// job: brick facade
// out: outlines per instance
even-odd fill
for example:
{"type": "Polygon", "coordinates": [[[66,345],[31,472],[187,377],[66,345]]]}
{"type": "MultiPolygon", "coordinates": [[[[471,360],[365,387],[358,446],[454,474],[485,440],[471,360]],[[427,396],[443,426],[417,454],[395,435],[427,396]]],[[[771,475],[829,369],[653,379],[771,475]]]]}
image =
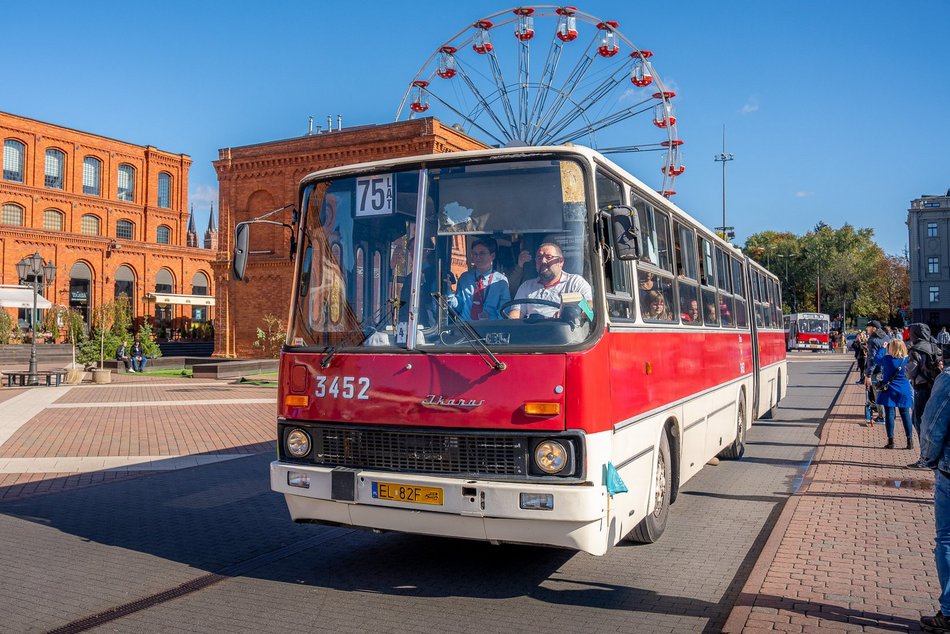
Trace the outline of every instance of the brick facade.
{"type": "MultiPolygon", "coordinates": [[[[22,172],[0,174],[0,205],[22,216],[22,224],[0,223],[0,284],[18,284],[16,265],[22,258],[37,252],[48,261],[54,261],[58,273],[46,297],[58,305],[80,304],[78,291],[70,294],[70,273],[86,267],[90,283],[85,305],[90,308],[115,298],[117,277],[130,274],[133,279],[132,305],[136,318],[155,314],[157,307],[147,301],[146,294],[156,290],[156,279],[171,276],[173,293],[192,294],[192,283],[199,272],[208,279],[208,294],[214,294],[211,263],[216,255],[209,250],[186,247],[188,176],[191,160],[188,155],[165,152],[151,146],[141,146],[0,112],[0,141],[12,141],[16,153],[23,149],[22,172]],[[83,193],[83,164],[86,157],[96,158],[101,163],[99,195],[83,193]],[[46,164],[47,150],[58,150],[64,158],[61,188],[48,186],[46,164]],[[131,166],[134,174],[131,190],[132,202],[119,199],[119,166],[131,166]],[[162,173],[170,180],[168,205],[159,207],[159,178],[162,173]],[[83,216],[98,218],[99,232],[95,235],[83,232],[83,216]],[[120,237],[116,226],[122,221],[131,222],[132,238],[120,237]],[[157,244],[159,229],[168,232],[168,244],[157,244]],[[47,228],[43,218],[62,223],[62,228],[47,228]]],[[[169,329],[188,324],[192,315],[190,306],[170,306],[165,314],[170,320],[169,329]]],[[[17,309],[7,309],[13,317],[17,309]]]]}
{"type": "MultiPolygon", "coordinates": [[[[261,225],[252,227],[250,256],[245,282],[232,280],[230,268],[234,226],[239,222],[253,218],[283,205],[296,204],[298,182],[311,172],[336,166],[391,158],[484,148],[482,144],[432,118],[426,118],[385,125],[347,128],[285,140],[219,150],[219,158],[214,164],[219,179],[218,256],[213,265],[217,313],[215,325],[215,356],[260,356],[253,343],[267,313],[286,321],[289,311],[292,265],[288,258],[289,231],[280,227],[261,225]]],[[[290,212],[270,218],[289,223],[290,212]]]]}

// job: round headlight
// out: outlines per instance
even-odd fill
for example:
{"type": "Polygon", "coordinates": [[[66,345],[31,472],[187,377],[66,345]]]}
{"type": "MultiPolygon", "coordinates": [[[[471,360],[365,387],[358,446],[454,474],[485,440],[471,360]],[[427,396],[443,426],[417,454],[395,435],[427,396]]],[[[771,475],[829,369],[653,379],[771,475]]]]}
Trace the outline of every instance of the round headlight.
{"type": "Polygon", "coordinates": [[[562,443],[551,440],[547,440],[538,444],[535,450],[535,461],[540,470],[547,474],[556,474],[562,471],[568,465],[568,451],[562,443]]]}
{"type": "Polygon", "coordinates": [[[300,429],[294,429],[287,435],[285,443],[287,451],[292,457],[301,458],[305,456],[310,452],[311,440],[307,433],[300,429]]]}

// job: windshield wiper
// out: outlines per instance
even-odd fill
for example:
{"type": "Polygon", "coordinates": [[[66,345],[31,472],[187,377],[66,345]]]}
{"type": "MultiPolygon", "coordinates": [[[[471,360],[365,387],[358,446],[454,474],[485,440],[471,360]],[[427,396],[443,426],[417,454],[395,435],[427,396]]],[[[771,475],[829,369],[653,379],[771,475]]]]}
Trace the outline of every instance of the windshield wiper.
{"type": "MultiPolygon", "coordinates": [[[[367,329],[360,340],[355,346],[358,347],[365,343],[369,337],[379,331],[379,330],[389,318],[392,313],[391,309],[394,300],[390,299],[378,310],[382,313],[374,324],[367,329]]],[[[321,361],[320,366],[325,369],[329,366],[330,362],[337,351],[338,345],[331,345],[324,349],[325,355],[321,361]]],[[[341,345],[346,343],[349,340],[345,338],[341,345]]]]}
{"type": "Polygon", "coordinates": [[[502,371],[506,369],[507,365],[496,357],[474,328],[466,321],[460,317],[456,311],[450,306],[442,293],[432,293],[432,297],[434,297],[441,307],[450,317],[453,321],[462,331],[466,340],[486,363],[491,368],[498,371],[502,371]],[[486,355],[490,358],[490,362],[486,359],[486,355]]]}

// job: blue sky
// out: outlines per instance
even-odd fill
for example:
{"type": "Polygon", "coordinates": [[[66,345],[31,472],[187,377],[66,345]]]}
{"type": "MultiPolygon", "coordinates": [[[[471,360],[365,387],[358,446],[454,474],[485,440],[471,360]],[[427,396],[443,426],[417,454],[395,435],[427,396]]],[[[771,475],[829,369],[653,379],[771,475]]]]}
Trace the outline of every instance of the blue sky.
{"type": "MultiPolygon", "coordinates": [[[[822,221],[837,227],[845,222],[874,228],[878,242],[888,253],[901,253],[907,243],[906,211],[912,198],[950,190],[950,52],[944,31],[950,22],[950,1],[925,0],[906,5],[890,2],[757,2],[624,3],[596,1],[576,4],[581,11],[620,23],[619,31],[639,47],[653,50],[655,70],[678,95],[675,101],[687,172],[677,180],[675,202],[710,227],[721,223],[721,165],[712,160],[721,150],[722,125],[726,126],[727,150],[736,156],[727,169],[728,224],[735,226],[740,244],[751,233],[769,229],[802,233],[822,221]]],[[[193,157],[189,190],[201,231],[206,226],[208,206],[217,200],[217,180],[211,164],[220,148],[292,137],[306,133],[309,114],[322,126],[328,114],[343,114],[345,126],[392,122],[407,85],[435,48],[474,20],[515,5],[490,2],[241,2],[91,2],[12,3],[3,9],[4,45],[8,53],[0,96],[0,110],[193,157]]],[[[642,164],[622,156],[614,158],[649,184],[659,186],[658,157],[642,164]]]]}

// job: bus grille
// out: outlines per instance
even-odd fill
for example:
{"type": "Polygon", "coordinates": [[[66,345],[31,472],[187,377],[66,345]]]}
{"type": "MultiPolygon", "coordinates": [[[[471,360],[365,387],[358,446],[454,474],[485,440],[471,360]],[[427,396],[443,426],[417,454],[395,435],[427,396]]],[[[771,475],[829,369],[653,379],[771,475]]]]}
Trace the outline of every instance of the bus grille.
{"type": "Polygon", "coordinates": [[[526,476],[528,472],[527,464],[528,442],[523,436],[429,432],[421,433],[373,429],[313,428],[315,449],[313,459],[314,463],[336,466],[406,472],[452,474],[479,476],[526,476]]]}

